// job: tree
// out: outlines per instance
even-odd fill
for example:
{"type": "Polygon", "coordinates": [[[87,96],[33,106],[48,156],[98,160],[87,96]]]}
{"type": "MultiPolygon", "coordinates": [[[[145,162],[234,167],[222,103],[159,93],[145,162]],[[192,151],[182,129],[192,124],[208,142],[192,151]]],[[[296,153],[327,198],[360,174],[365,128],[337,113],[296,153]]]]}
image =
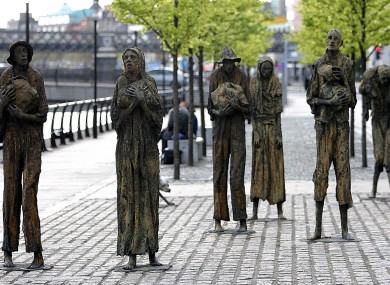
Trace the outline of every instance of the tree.
{"type": "Polygon", "coordinates": [[[303,16],[303,27],[294,37],[298,44],[298,50],[303,56],[302,61],[305,63],[311,63],[324,53],[325,39],[328,31],[332,28],[337,28],[342,32],[344,43],[342,49],[345,54],[351,54],[357,51],[361,64],[362,73],[366,70],[367,53],[372,46],[385,45],[390,43],[390,35],[389,31],[390,21],[390,0],[320,0],[302,0],[300,6],[300,12],[303,16]]]}
{"type": "MultiPolygon", "coordinates": [[[[390,44],[390,38],[389,28],[390,24],[390,0],[323,0],[319,1],[315,0],[302,0],[300,8],[300,12],[303,16],[303,27],[294,37],[298,44],[298,50],[303,56],[302,61],[305,63],[311,63],[324,53],[325,40],[325,36],[331,28],[337,28],[343,33],[343,52],[350,55],[354,60],[356,56],[359,60],[360,64],[359,68],[362,74],[366,69],[366,63],[370,52],[370,48],[390,44]],[[326,11],[326,13],[321,13],[321,11],[326,11]]],[[[366,123],[364,118],[362,118],[362,149],[363,167],[367,167],[366,146],[366,134],[365,129],[366,123]]],[[[363,99],[363,114],[366,112],[367,104],[365,97],[363,99]]]]}
{"type": "MultiPolygon", "coordinates": [[[[234,48],[238,47],[247,50],[251,50],[257,55],[264,51],[266,47],[263,43],[268,42],[270,34],[266,31],[265,21],[269,19],[269,14],[262,11],[263,1],[255,0],[157,0],[114,0],[111,7],[117,19],[124,23],[144,25],[146,31],[153,31],[163,43],[164,48],[170,52],[173,59],[174,77],[174,102],[175,124],[178,122],[177,55],[190,55],[190,50],[202,57],[204,49],[211,55],[219,54],[223,46],[230,45],[234,48]]],[[[174,125],[174,136],[174,179],[180,179],[179,143],[178,138],[178,124],[174,125]]],[[[204,104],[201,103],[202,119],[202,134],[205,138],[204,119],[204,104]]],[[[199,80],[201,101],[203,98],[202,75],[199,80]]],[[[198,64],[204,64],[201,59],[198,64]]]]}
{"type": "Polygon", "coordinates": [[[160,39],[163,43],[165,49],[169,50],[173,59],[173,89],[174,123],[174,179],[180,179],[180,164],[179,141],[179,116],[178,107],[179,107],[177,74],[178,68],[178,56],[183,47],[183,43],[185,43],[189,40],[188,25],[184,24],[189,20],[185,18],[186,14],[182,12],[185,8],[187,1],[171,0],[114,0],[112,4],[111,9],[117,18],[122,22],[130,24],[139,24],[144,26],[146,30],[154,32],[160,39]]]}

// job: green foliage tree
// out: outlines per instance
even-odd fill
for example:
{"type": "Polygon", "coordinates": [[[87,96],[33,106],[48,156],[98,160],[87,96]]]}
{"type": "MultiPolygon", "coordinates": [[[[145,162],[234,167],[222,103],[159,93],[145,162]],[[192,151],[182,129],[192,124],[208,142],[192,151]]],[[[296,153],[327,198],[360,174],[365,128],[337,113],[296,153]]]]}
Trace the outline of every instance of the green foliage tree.
{"type": "Polygon", "coordinates": [[[342,48],[343,53],[351,55],[355,53],[360,60],[362,73],[366,68],[366,62],[370,47],[381,45],[386,45],[390,43],[390,0],[301,0],[299,11],[303,16],[303,28],[294,36],[294,40],[298,43],[298,50],[302,55],[302,61],[305,63],[311,63],[324,53],[325,45],[325,39],[328,31],[332,28],[337,28],[342,32],[344,43],[342,48]]]}
{"type": "MultiPolygon", "coordinates": [[[[203,54],[203,50],[212,55],[219,54],[223,46],[230,45],[234,48],[247,51],[243,60],[244,64],[256,65],[257,55],[265,50],[268,45],[270,34],[266,29],[264,22],[270,18],[269,13],[262,11],[264,1],[256,0],[157,0],[114,0],[111,7],[117,19],[124,23],[144,25],[146,31],[153,31],[163,43],[164,48],[170,52],[173,59],[174,77],[174,99],[175,117],[178,121],[177,61],[179,55],[203,54]]],[[[174,178],[179,180],[179,160],[175,160],[175,169],[174,178]]],[[[179,157],[178,152],[178,140],[176,143],[176,130],[175,133],[175,157],[179,157]]],[[[202,115],[202,129],[204,128],[204,115],[202,115]]],[[[199,89],[203,91],[203,85],[199,89]]],[[[200,86],[202,77],[200,76],[200,86]]],[[[206,131],[202,130],[203,135],[206,131]]]]}
{"type": "Polygon", "coordinates": [[[181,5],[185,5],[186,1],[172,0],[161,0],[157,1],[153,0],[114,0],[111,6],[111,9],[119,21],[129,24],[136,24],[143,25],[147,31],[153,31],[161,40],[165,48],[170,52],[173,59],[173,84],[174,118],[174,179],[180,179],[180,162],[178,122],[179,122],[179,114],[178,83],[177,79],[178,63],[178,56],[183,47],[183,43],[187,42],[189,38],[185,24],[180,24],[188,19],[183,19],[183,13],[181,13],[181,5]]]}
{"type": "MultiPolygon", "coordinates": [[[[360,63],[359,69],[362,74],[366,69],[366,62],[371,52],[374,51],[369,49],[381,45],[388,45],[390,42],[390,0],[301,0],[300,12],[303,16],[303,27],[294,37],[298,45],[298,50],[302,55],[302,61],[305,63],[311,63],[324,53],[326,34],[332,28],[337,28],[342,32],[344,43],[342,49],[344,54],[350,55],[353,60],[358,59],[360,63]]],[[[366,146],[366,123],[364,117],[362,120],[362,149],[363,167],[367,167],[366,146]]],[[[364,96],[363,101],[363,114],[367,107],[367,103],[364,96]]],[[[351,125],[353,125],[353,112],[351,112],[351,125]]],[[[352,140],[351,145],[351,150],[354,149],[352,140]]],[[[353,134],[353,128],[350,133],[353,134]]]]}
{"type": "Polygon", "coordinates": [[[272,18],[270,11],[264,11],[264,1],[254,0],[243,0],[239,1],[233,0],[212,0],[212,13],[208,12],[209,19],[210,24],[208,33],[205,36],[207,44],[203,46],[207,58],[218,60],[223,46],[230,45],[242,59],[242,64],[250,66],[256,66],[259,54],[264,53],[267,48],[271,45],[270,39],[273,33],[267,30],[267,25],[272,18]]]}

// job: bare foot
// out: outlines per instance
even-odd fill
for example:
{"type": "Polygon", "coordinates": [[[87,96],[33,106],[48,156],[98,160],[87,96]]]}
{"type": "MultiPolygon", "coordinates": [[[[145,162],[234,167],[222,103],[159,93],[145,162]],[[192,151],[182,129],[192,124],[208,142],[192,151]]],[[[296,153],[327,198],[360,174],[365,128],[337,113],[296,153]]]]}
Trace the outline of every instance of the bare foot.
{"type": "Polygon", "coordinates": [[[321,232],[319,233],[315,232],[314,235],[309,238],[309,240],[316,240],[321,239],[321,232]]]}
{"type": "Polygon", "coordinates": [[[136,255],[133,255],[129,256],[129,262],[122,268],[125,270],[130,270],[136,267],[136,255]]]}
{"type": "Polygon", "coordinates": [[[238,232],[246,232],[247,230],[247,228],[246,219],[242,219],[244,220],[240,220],[240,226],[238,230],[238,232]]]}
{"type": "Polygon", "coordinates": [[[354,240],[356,239],[347,232],[346,233],[342,233],[342,239],[347,240],[354,240]]]}
{"type": "Polygon", "coordinates": [[[162,265],[157,259],[155,255],[155,253],[151,254],[149,254],[149,262],[151,266],[160,266],[162,265]]]}
{"type": "Polygon", "coordinates": [[[376,198],[376,193],[371,193],[371,195],[369,195],[369,198],[376,198]]]}
{"type": "Polygon", "coordinates": [[[283,214],[283,213],[279,214],[278,215],[278,219],[281,220],[287,220],[287,219],[283,214]]]}
{"type": "Polygon", "coordinates": [[[215,220],[215,231],[218,232],[223,232],[224,230],[224,229],[221,225],[221,221],[219,220],[215,220]]]}
{"type": "Polygon", "coordinates": [[[34,259],[32,263],[26,268],[31,269],[37,269],[44,266],[44,260],[42,254],[42,252],[37,252],[35,253],[34,254],[34,259]]]}
{"type": "Polygon", "coordinates": [[[4,261],[3,266],[6,267],[14,267],[14,265],[12,259],[12,252],[4,251],[4,261]]]}

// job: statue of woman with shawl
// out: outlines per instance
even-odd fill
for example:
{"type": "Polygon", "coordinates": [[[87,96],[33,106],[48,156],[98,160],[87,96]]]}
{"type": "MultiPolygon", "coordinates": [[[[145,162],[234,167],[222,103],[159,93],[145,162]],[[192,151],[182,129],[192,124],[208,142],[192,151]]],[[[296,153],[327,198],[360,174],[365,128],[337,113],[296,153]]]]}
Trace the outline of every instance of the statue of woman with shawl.
{"type": "Polygon", "coordinates": [[[122,56],[125,72],[117,79],[111,107],[111,116],[113,125],[117,133],[116,161],[117,183],[118,237],[117,242],[117,254],[121,256],[129,256],[129,263],[123,268],[129,270],[136,267],[136,255],[149,254],[150,265],[155,266],[161,265],[155,256],[158,250],[159,204],[159,157],[158,142],[163,116],[161,103],[154,79],[145,72],[145,59],[141,50],[136,47],[126,49],[122,56]]]}
{"type": "Polygon", "coordinates": [[[257,76],[250,79],[250,94],[252,109],[252,124],[253,128],[252,139],[252,176],[250,198],[253,203],[253,215],[251,219],[258,219],[258,207],[259,199],[266,200],[272,205],[277,204],[278,216],[279,219],[286,219],[283,215],[282,205],[285,200],[285,190],[284,167],[283,148],[281,124],[281,112],[283,111],[282,98],[282,90],[281,85],[274,73],[274,65],[272,59],[267,56],[263,56],[259,61],[257,67],[257,76]]]}

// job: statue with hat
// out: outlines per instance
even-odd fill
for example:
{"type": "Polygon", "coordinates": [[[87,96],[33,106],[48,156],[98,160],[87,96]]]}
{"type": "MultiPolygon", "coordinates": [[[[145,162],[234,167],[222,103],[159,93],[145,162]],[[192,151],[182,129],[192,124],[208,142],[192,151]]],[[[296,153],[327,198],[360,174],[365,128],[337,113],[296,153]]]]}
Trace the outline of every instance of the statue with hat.
{"type": "Polygon", "coordinates": [[[314,114],[316,135],[317,151],[317,157],[316,168],[313,175],[314,189],[314,199],[316,202],[316,220],[315,231],[311,239],[315,240],[322,238],[322,217],[324,201],[327,194],[329,170],[332,163],[334,167],[336,176],[336,197],[339,207],[341,222],[341,235],[342,239],[352,239],[348,232],[348,221],[347,210],[352,207],[351,178],[349,155],[349,108],[354,108],[356,104],[355,78],[352,60],[347,57],[343,56],[339,49],[343,45],[342,35],[338,29],[332,29],[327,33],[326,43],[327,49],[325,55],[319,58],[313,65],[313,76],[307,91],[307,102],[311,108],[312,114],[314,114]]]}
{"type": "Polygon", "coordinates": [[[221,232],[224,230],[221,224],[221,220],[230,221],[227,194],[228,170],[230,161],[230,186],[233,215],[233,221],[239,221],[238,233],[247,231],[246,218],[247,220],[246,205],[246,199],[244,183],[245,162],[246,158],[245,129],[245,119],[249,119],[249,81],[247,75],[234,63],[242,61],[236,55],[231,47],[225,46],[222,51],[221,59],[217,63],[223,64],[213,72],[210,77],[210,81],[208,107],[208,111],[213,122],[213,174],[214,208],[215,232],[221,232]]]}
{"type": "Polygon", "coordinates": [[[111,106],[111,116],[114,128],[117,134],[116,157],[118,230],[117,245],[117,254],[121,256],[129,256],[129,261],[122,269],[129,270],[136,268],[136,256],[148,253],[150,266],[158,266],[162,265],[157,259],[156,254],[159,248],[158,238],[159,220],[159,201],[160,173],[158,142],[163,119],[163,111],[161,101],[155,81],[145,70],[145,58],[143,53],[137,46],[125,50],[122,56],[124,67],[124,73],[117,79],[111,106]]]}
{"type": "MultiPolygon", "coordinates": [[[[376,67],[367,69],[364,73],[362,81],[359,87],[359,91],[362,95],[367,97],[369,102],[368,106],[371,111],[372,137],[373,139],[375,163],[371,197],[375,199],[377,192],[377,186],[380,174],[383,170],[385,168],[390,183],[390,91],[389,87],[390,81],[390,66],[385,65],[381,65],[376,67]]],[[[368,115],[364,118],[368,121],[368,115]]]]}
{"type": "Polygon", "coordinates": [[[17,41],[10,46],[8,62],[11,66],[0,75],[0,86],[1,90],[0,101],[0,114],[1,138],[3,142],[4,183],[3,204],[3,240],[2,249],[4,253],[4,267],[13,267],[12,252],[18,251],[20,227],[21,208],[23,212],[23,229],[25,241],[26,252],[34,252],[34,258],[28,269],[38,269],[44,267],[44,260],[42,254],[41,233],[37,202],[38,183],[41,170],[41,158],[43,134],[43,125],[47,118],[48,108],[43,79],[39,72],[29,66],[33,56],[33,47],[25,41],[17,41]]]}

